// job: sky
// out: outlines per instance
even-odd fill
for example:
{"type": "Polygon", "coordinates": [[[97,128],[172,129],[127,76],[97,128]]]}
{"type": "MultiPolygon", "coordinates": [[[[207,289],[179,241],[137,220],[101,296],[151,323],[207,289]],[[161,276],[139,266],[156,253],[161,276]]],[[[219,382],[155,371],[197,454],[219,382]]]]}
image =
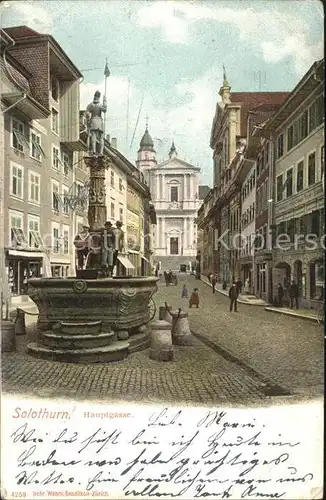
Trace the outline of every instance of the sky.
{"type": "Polygon", "coordinates": [[[234,91],[291,91],[313,63],[323,57],[323,8],[320,0],[231,0],[227,1],[145,0],[120,1],[116,0],[97,1],[77,0],[35,0],[31,1],[5,1],[0,4],[1,27],[27,25],[39,32],[51,34],[85,77],[81,84],[80,106],[83,110],[91,100],[96,89],[104,92],[104,70],[106,57],[111,74],[107,81],[107,100],[106,133],[118,139],[118,147],[133,163],[136,159],[140,140],[144,132],[147,115],[150,134],[154,140],[158,163],[167,158],[173,138],[180,158],[201,167],[201,183],[212,185],[212,151],[209,145],[211,127],[222,81],[224,63],[228,81],[234,91]]]}

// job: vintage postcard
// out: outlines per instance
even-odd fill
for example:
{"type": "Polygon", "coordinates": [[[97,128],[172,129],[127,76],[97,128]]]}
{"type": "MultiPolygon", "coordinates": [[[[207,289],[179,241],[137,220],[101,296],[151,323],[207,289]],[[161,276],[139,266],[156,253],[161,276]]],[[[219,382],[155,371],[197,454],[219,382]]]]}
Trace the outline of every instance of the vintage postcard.
{"type": "Polygon", "coordinates": [[[1,324],[1,499],[129,498],[160,499],[323,499],[324,307],[325,273],[323,4],[317,0],[277,1],[240,0],[216,1],[33,0],[1,2],[0,222],[1,324]]]}

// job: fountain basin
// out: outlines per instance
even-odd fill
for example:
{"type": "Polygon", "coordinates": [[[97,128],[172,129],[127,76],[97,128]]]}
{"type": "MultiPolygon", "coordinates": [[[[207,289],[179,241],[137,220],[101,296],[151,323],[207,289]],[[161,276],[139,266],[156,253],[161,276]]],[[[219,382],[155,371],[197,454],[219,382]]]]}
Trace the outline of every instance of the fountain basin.
{"type": "Polygon", "coordinates": [[[149,308],[150,300],[157,290],[158,277],[121,277],[116,278],[90,279],[62,278],[33,278],[28,281],[28,295],[37,304],[39,315],[37,324],[39,332],[38,340],[28,345],[27,349],[29,353],[43,358],[67,362],[91,362],[116,361],[124,358],[131,352],[147,348],[149,344],[149,331],[144,327],[151,321],[149,308]]]}

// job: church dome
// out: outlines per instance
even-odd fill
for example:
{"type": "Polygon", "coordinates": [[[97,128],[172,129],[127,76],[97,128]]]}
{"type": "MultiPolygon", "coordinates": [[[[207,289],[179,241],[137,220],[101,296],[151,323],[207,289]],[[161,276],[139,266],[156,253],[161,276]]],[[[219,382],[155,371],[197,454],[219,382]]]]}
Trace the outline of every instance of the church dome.
{"type": "Polygon", "coordinates": [[[148,131],[148,130],[147,126],[144,134],[140,142],[140,147],[139,151],[150,151],[155,152],[154,148],[154,144],[152,139],[148,131]]]}

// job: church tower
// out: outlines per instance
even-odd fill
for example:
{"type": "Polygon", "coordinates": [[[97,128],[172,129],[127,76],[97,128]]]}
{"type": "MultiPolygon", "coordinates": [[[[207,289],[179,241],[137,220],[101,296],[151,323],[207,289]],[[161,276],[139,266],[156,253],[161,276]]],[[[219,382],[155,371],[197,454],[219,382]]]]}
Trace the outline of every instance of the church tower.
{"type": "Polygon", "coordinates": [[[152,168],[156,166],[157,162],[156,161],[156,152],[154,148],[154,144],[148,130],[148,122],[146,118],[146,127],[145,132],[140,142],[140,147],[138,151],[136,164],[139,170],[143,173],[146,181],[146,172],[152,168]]]}

